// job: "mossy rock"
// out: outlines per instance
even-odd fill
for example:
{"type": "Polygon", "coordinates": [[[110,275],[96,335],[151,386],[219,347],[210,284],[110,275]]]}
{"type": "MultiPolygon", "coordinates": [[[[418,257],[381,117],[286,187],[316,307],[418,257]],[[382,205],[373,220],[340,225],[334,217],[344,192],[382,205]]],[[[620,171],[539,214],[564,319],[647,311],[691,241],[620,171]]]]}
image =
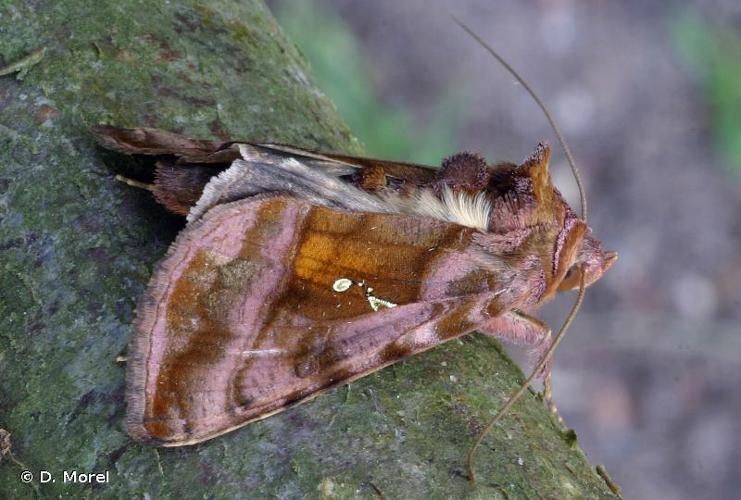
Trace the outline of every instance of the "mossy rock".
{"type": "Polygon", "coordinates": [[[330,103],[314,85],[308,68],[260,0],[196,2],[101,1],[63,0],[52,2],[8,0],[0,8],[0,60],[8,64],[46,46],[44,57],[21,72],[0,77],[0,410],[0,427],[12,433],[12,455],[36,476],[30,485],[19,480],[22,468],[7,455],[0,464],[0,497],[147,498],[365,497],[408,498],[544,498],[610,497],[609,489],[536,398],[528,395],[494,431],[479,454],[479,484],[473,487],[464,475],[465,454],[485,421],[522,380],[522,375],[491,340],[476,336],[445,345],[322,396],[306,404],[198,446],[162,450],[134,443],[124,432],[124,368],[114,360],[127,348],[135,306],[153,267],[184,223],[164,213],[146,194],[113,181],[118,157],[97,149],[89,130],[93,123],[161,127],[203,137],[237,137],[357,153],[360,148],[330,103]],[[64,484],[64,473],[109,471],[108,484],[64,484]],[[39,484],[40,470],[49,471],[56,482],[39,484]]]}

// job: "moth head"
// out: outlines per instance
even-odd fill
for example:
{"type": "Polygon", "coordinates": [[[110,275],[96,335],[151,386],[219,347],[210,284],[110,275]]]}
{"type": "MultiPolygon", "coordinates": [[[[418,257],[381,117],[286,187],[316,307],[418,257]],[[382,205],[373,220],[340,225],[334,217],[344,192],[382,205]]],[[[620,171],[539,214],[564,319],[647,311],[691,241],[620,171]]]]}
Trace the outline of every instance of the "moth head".
{"type": "Polygon", "coordinates": [[[604,272],[612,265],[617,258],[617,252],[605,251],[601,242],[591,234],[591,230],[583,219],[578,217],[556,190],[555,192],[560,204],[560,210],[563,216],[559,231],[555,238],[553,250],[553,284],[557,284],[556,291],[578,290],[583,273],[585,286],[589,286],[601,277],[604,272]]]}
{"type": "Polygon", "coordinates": [[[584,272],[584,278],[585,286],[589,286],[600,278],[612,265],[617,260],[618,256],[616,252],[604,250],[602,243],[588,232],[582,240],[577,254],[573,262],[569,267],[563,279],[559,285],[558,290],[563,291],[571,290],[579,288],[582,275],[584,272]]]}
{"type": "Polygon", "coordinates": [[[549,172],[550,147],[546,144],[539,144],[534,153],[520,165],[502,164],[493,167],[487,188],[492,206],[489,231],[499,235],[516,234],[521,230],[532,231],[532,237],[528,241],[530,251],[541,256],[544,262],[548,285],[546,295],[556,290],[578,289],[583,268],[586,286],[593,283],[610,267],[617,257],[616,253],[604,251],[601,242],[592,236],[586,223],[577,216],[552,183],[549,172]]]}

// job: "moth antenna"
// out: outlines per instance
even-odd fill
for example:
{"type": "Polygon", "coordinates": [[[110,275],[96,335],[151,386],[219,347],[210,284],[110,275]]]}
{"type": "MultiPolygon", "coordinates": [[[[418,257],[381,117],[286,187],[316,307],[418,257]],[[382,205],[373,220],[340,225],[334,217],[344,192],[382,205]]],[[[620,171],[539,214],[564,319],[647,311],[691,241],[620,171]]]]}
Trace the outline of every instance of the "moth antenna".
{"type": "Polygon", "coordinates": [[[580,285],[577,297],[568,316],[561,326],[552,343],[547,350],[526,380],[512,396],[503,404],[495,415],[479,435],[475,443],[468,453],[467,464],[469,480],[475,483],[475,478],[474,463],[477,450],[486,435],[508,410],[524,393],[532,382],[545,367],[563,338],[567,330],[576,316],[584,298],[586,288],[584,266],[581,269],[580,285]]]}
{"type": "MultiPolygon", "coordinates": [[[[469,452],[467,464],[470,482],[475,482],[474,466],[476,451],[486,435],[508,410],[524,393],[532,382],[545,367],[581,307],[585,293],[585,279],[582,267],[579,291],[576,299],[569,314],[546,352],[527,379],[499,410],[482,432],[469,452]]],[[[570,149],[556,122],[542,100],[518,72],[485,41],[462,21],[451,15],[454,21],[503,66],[524,88],[542,111],[550,125],[563,149],[579,191],[582,221],[587,222],[587,201],[583,184],[570,149]]]]}
{"type": "Polygon", "coordinates": [[[559,127],[544,103],[518,72],[485,41],[463,22],[451,14],[452,19],[478,43],[496,59],[522,86],[532,98],[544,114],[564,151],[577,185],[579,191],[581,210],[581,218],[587,223],[587,201],[583,184],[570,149],[559,127]]]}

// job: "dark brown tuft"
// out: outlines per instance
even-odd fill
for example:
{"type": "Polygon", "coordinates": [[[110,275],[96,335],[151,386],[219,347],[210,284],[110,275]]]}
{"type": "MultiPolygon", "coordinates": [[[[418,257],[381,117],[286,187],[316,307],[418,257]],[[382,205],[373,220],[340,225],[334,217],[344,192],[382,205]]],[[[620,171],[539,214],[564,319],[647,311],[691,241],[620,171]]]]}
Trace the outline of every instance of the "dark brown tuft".
{"type": "Polygon", "coordinates": [[[171,211],[180,215],[186,215],[200,197],[205,186],[212,177],[221,171],[211,166],[189,165],[178,165],[170,160],[161,160],[156,163],[155,178],[155,187],[154,194],[157,201],[171,211]]]}
{"type": "Polygon", "coordinates": [[[491,193],[493,197],[501,196],[507,193],[517,191],[516,184],[526,177],[520,171],[518,166],[512,163],[506,162],[495,165],[492,169],[487,188],[487,191],[491,193]]]}
{"type": "Polygon", "coordinates": [[[477,154],[468,152],[461,152],[444,159],[435,183],[455,189],[481,190],[487,185],[490,174],[488,167],[484,158],[477,154]]]}

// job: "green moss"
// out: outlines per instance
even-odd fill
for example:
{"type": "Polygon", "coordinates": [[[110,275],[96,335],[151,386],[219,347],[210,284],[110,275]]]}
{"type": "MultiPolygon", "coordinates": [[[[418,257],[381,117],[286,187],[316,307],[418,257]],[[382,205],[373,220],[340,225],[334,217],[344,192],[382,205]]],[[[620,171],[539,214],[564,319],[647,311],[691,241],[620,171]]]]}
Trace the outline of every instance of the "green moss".
{"type": "MultiPolygon", "coordinates": [[[[47,46],[46,56],[19,81],[11,75],[0,78],[0,386],[0,426],[12,432],[13,453],[33,471],[50,470],[58,481],[39,486],[44,496],[84,498],[175,497],[378,497],[377,487],[388,497],[485,497],[501,495],[561,496],[565,473],[579,497],[609,496],[605,486],[580,453],[569,448],[539,402],[527,397],[487,440],[478,462],[482,483],[474,490],[462,475],[465,453],[484,422],[521,379],[521,375],[492,342],[478,337],[444,346],[322,396],[312,402],[201,445],[179,449],[156,449],[136,444],[124,434],[124,368],[113,360],[126,348],[137,298],[141,295],[155,262],[161,257],[183,223],[161,211],[147,195],[115,182],[109,165],[122,160],[97,150],[87,127],[98,122],[166,127],[201,136],[229,135],[350,151],[358,148],[332,106],[314,86],[308,68],[282,34],[260,1],[178,2],[64,0],[55,2],[5,1],[0,12],[0,59],[14,62],[41,46],[47,46]],[[110,472],[111,483],[99,486],[62,484],[62,471],[110,472]],[[574,475],[561,466],[568,460],[574,475]]],[[[33,488],[20,482],[18,467],[5,459],[0,465],[0,497],[21,498],[33,495],[33,488]]]]}

